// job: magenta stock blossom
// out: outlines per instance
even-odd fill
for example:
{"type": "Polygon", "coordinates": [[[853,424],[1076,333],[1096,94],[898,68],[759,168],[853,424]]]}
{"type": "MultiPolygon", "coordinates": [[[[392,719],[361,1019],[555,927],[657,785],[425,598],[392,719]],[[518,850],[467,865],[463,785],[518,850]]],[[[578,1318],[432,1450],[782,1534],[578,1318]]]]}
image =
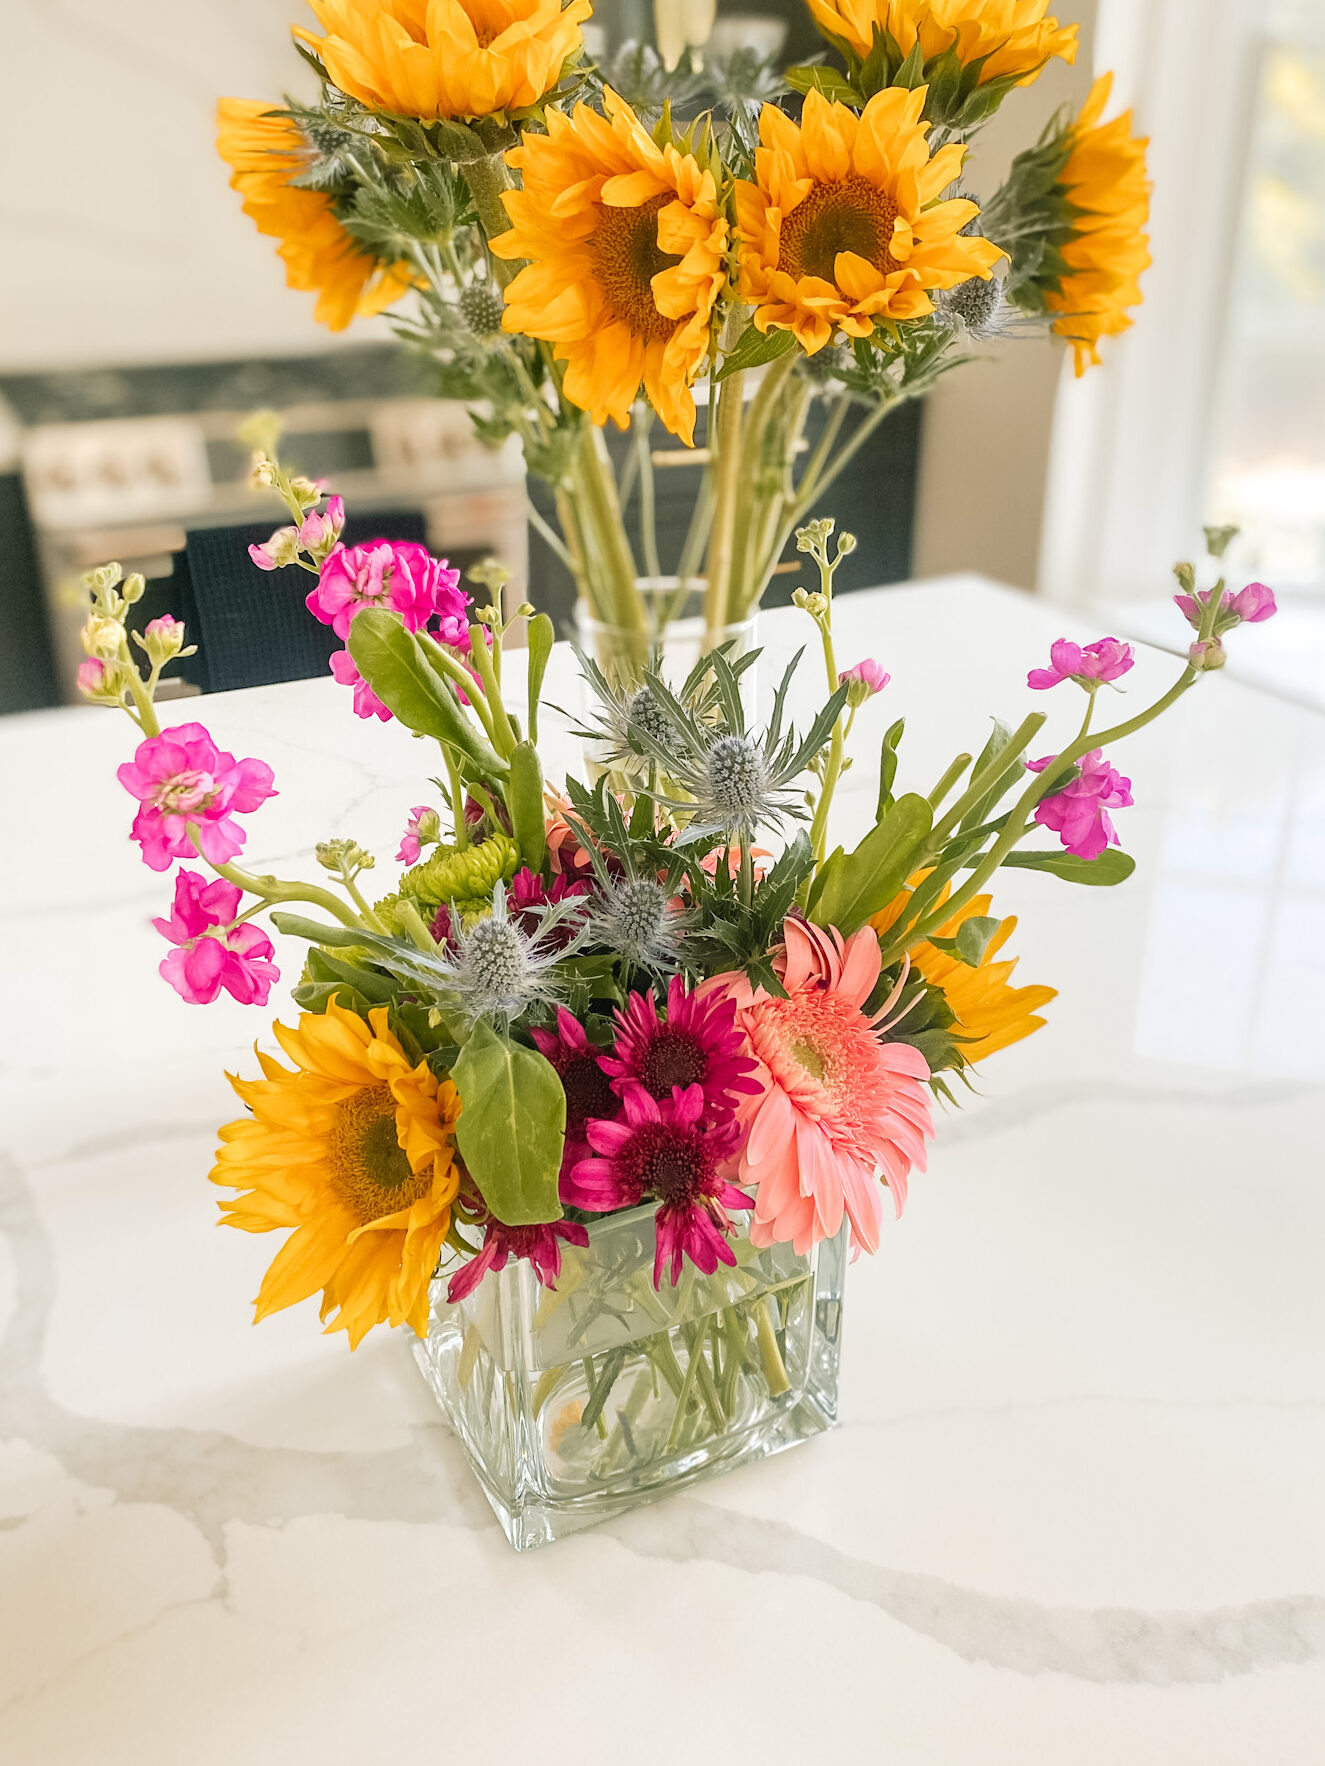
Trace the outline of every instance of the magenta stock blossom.
{"type": "Polygon", "coordinates": [[[720,1262],[734,1267],[736,1259],[728,1240],[734,1229],[729,1211],[753,1208],[752,1200],[722,1175],[739,1150],[745,1132],[731,1115],[706,1124],[703,1086],[677,1087],[669,1098],[656,1100],[639,1084],[625,1087],[622,1116],[615,1121],[590,1120],[586,1135],[593,1154],[562,1173],[562,1200],[589,1212],[602,1213],[636,1206],[649,1197],[657,1200],[654,1287],[658,1287],[667,1264],[675,1286],[685,1257],[705,1274],[713,1274],[720,1262]]]}
{"type": "Polygon", "coordinates": [[[139,744],[133,759],[117,768],[118,781],[141,803],[130,834],[141,845],[145,864],[157,871],[166,871],[175,859],[191,859],[201,855],[214,865],[227,862],[242,850],[247,837],[233,816],[253,812],[274,794],[272,769],[257,759],[236,760],[233,755],[219,750],[202,724],[190,723],[171,728],[139,744]],[[197,848],[188,830],[191,823],[198,830],[197,848]]]}
{"type": "Polygon", "coordinates": [[[159,973],[190,1004],[211,1004],[223,989],[241,1004],[264,1005],[280,973],[271,960],[275,952],[268,936],[251,923],[233,926],[242,899],[240,889],[221,879],[209,881],[196,873],[182,870],[177,874],[171,917],[153,919],[153,926],[176,947],[160,964],[159,973]]]}
{"type": "Polygon", "coordinates": [[[878,662],[872,659],[866,659],[839,673],[839,684],[846,685],[858,684],[865,699],[881,692],[890,683],[891,677],[878,662]]]}
{"type": "MultiPolygon", "coordinates": [[[[1224,593],[1214,631],[1218,636],[1240,623],[1263,623],[1278,612],[1274,591],[1268,585],[1254,581],[1236,594],[1224,593]]],[[[1193,595],[1181,594],[1174,597],[1175,604],[1181,609],[1193,629],[1199,630],[1204,612],[1209,606],[1213,590],[1205,590],[1193,595]]]]}
{"type": "Polygon", "coordinates": [[[463,628],[469,600],[459,586],[460,572],[433,558],[422,544],[379,540],[353,549],[338,545],[322,563],[318,587],[306,598],[309,610],[345,641],[354,616],[365,607],[389,608],[401,614],[407,630],[420,631],[436,618],[448,623],[451,630],[463,628]]]}
{"type": "Polygon", "coordinates": [[[338,540],[347,519],[343,498],[331,497],[324,512],[310,511],[299,525],[287,525],[275,531],[264,544],[249,546],[249,555],[255,565],[263,571],[274,572],[297,563],[301,550],[315,555],[329,550],[338,540]]]}
{"type": "Polygon", "coordinates": [[[431,817],[435,828],[437,820],[437,812],[428,806],[415,806],[412,811],[396,857],[397,861],[412,866],[419,862],[422,851],[421,833],[425,817],[431,817]]]}
{"type": "Polygon", "coordinates": [[[762,1088],[754,1077],[756,1062],[744,1052],[744,1039],[736,1024],[736,1006],[734,1000],[686,991],[679,976],[669,982],[666,1019],[661,1021],[652,992],[634,992],[615,1014],[617,1028],[614,1054],[601,1062],[619,1096],[631,1085],[641,1085],[655,1101],[671,1098],[674,1088],[700,1087],[706,1109],[711,1115],[735,1114],[741,1094],[758,1096],[762,1088]]]}
{"type": "Polygon", "coordinates": [[[96,658],[87,658],[79,666],[77,673],[77,686],[84,695],[91,697],[108,689],[108,668],[105,662],[96,658]]]}
{"type": "Polygon", "coordinates": [[[387,707],[365,682],[348,649],[333,653],[330,659],[330,670],[337,683],[353,688],[353,707],[355,715],[363,719],[374,717],[382,721],[391,721],[392,714],[387,707]]]}
{"type": "Polygon", "coordinates": [[[1060,639],[1051,646],[1051,664],[1050,668],[1032,670],[1028,675],[1027,685],[1036,691],[1048,690],[1069,679],[1085,686],[1116,681],[1134,667],[1135,654],[1131,645],[1112,637],[1107,637],[1082,648],[1068,639],[1060,639]]]}
{"type": "Polygon", "coordinates": [[[484,1244],[476,1256],[450,1277],[447,1292],[448,1303],[454,1304],[470,1295],[489,1270],[501,1271],[511,1258],[527,1260],[531,1263],[540,1282],[549,1289],[554,1286],[561,1270],[561,1241],[584,1248],[589,1241],[587,1229],[582,1225],[563,1220],[529,1226],[511,1227],[492,1218],[486,1223],[484,1244]]]}
{"type": "MultiPolygon", "coordinates": [[[[1102,750],[1094,750],[1079,761],[1080,777],[1040,802],[1035,811],[1035,822],[1058,834],[1067,852],[1088,861],[1099,858],[1108,846],[1120,844],[1108,810],[1132,806],[1131,781],[1103,760],[1102,750]]],[[[1041,772],[1054,763],[1051,756],[1029,764],[1029,770],[1041,772]]]]}

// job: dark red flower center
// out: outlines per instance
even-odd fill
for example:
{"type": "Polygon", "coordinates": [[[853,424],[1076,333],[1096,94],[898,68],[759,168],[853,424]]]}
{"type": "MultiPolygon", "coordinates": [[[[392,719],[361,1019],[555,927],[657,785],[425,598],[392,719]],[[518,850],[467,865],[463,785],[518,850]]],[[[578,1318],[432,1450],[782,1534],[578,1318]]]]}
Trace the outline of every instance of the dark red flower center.
{"type": "Polygon", "coordinates": [[[710,1195],[714,1187],[714,1161],[702,1135],[696,1130],[660,1123],[643,1125],[638,1131],[628,1151],[629,1162],[644,1193],[653,1193],[662,1204],[674,1207],[690,1206],[710,1195]]]}
{"type": "Polygon", "coordinates": [[[609,1079],[592,1054],[572,1054],[558,1072],[567,1098],[567,1132],[579,1132],[590,1119],[614,1119],[620,1110],[619,1100],[612,1091],[609,1079]]]}
{"type": "Polygon", "coordinates": [[[649,1043],[640,1066],[640,1079],[646,1090],[656,1099],[670,1098],[673,1087],[702,1083],[708,1070],[708,1058],[705,1049],[692,1035],[665,1026],[649,1043]]]}

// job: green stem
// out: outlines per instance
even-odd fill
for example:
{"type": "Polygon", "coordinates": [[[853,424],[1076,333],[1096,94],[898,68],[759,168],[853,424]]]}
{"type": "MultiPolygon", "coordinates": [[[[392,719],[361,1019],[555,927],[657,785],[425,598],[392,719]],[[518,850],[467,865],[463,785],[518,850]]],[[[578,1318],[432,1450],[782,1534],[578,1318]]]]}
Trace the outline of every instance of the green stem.
{"type": "MultiPolygon", "coordinates": [[[[502,198],[503,193],[514,187],[503,157],[498,154],[465,164],[461,170],[474,202],[483,231],[488,241],[510,230],[511,222],[502,198]]],[[[499,286],[504,288],[517,273],[518,264],[493,256],[492,260],[493,272],[499,286]]]]}
{"type": "MultiPolygon", "coordinates": [[[[335,896],[317,885],[283,882],[273,876],[253,875],[232,864],[205,860],[214,872],[246,893],[261,897],[266,904],[300,901],[320,907],[343,925],[352,929],[361,928],[364,923],[335,896]]],[[[187,823],[189,838],[200,853],[199,830],[195,824],[187,823]]]]}
{"type": "Polygon", "coordinates": [[[449,796],[452,809],[454,839],[457,849],[464,850],[470,846],[467,819],[465,813],[466,793],[455,756],[449,746],[443,745],[443,756],[448,776],[449,796]]]}
{"type": "MultiPolygon", "coordinates": [[[[471,658],[481,680],[492,724],[492,744],[504,759],[508,759],[517,744],[517,739],[502,700],[492,653],[489,648],[485,626],[474,624],[469,627],[471,658]]],[[[467,696],[473,698],[471,679],[467,696]]]]}
{"type": "Polygon", "coordinates": [[[937,851],[969,812],[1000,786],[1010,774],[1020,770],[1022,753],[1046,720],[1045,713],[1036,713],[1027,718],[1013,734],[1004,748],[971,777],[966,790],[933,830],[931,845],[937,851]]]}
{"type": "Polygon", "coordinates": [[[627,633],[632,650],[637,652],[640,666],[647,660],[649,636],[644,611],[636,587],[638,572],[625,530],[602,434],[595,426],[584,424],[571,467],[582,500],[579,514],[586,540],[591,540],[597,551],[611,612],[611,622],[627,633]]]}
{"type": "MultiPolygon", "coordinates": [[[[446,648],[425,632],[416,633],[416,639],[434,672],[445,677],[463,692],[482,727],[487,740],[493,747],[497,746],[495,726],[486,695],[486,686],[481,673],[478,683],[466,667],[446,648]]],[[[481,646],[486,655],[487,646],[485,641],[481,646]]]]}
{"type": "Polygon", "coordinates": [[[634,434],[633,441],[637,460],[640,492],[642,536],[646,574],[655,579],[660,578],[662,574],[658,548],[656,520],[656,492],[650,435],[652,414],[647,407],[643,408],[647,415],[640,415],[641,407],[636,407],[637,414],[633,419],[634,434]]]}
{"type": "Polygon", "coordinates": [[[578,573],[576,561],[569,547],[544,518],[535,506],[531,499],[527,499],[527,516],[530,523],[568,571],[575,577],[578,573]]]}
{"type": "Polygon", "coordinates": [[[716,497],[713,529],[709,542],[706,618],[706,649],[712,649],[718,641],[718,634],[730,623],[729,612],[730,592],[741,469],[742,422],[745,374],[738,371],[723,382],[719,390],[716,420],[716,497]]]}
{"type": "Polygon", "coordinates": [[[771,1397],[778,1397],[791,1389],[783,1357],[777,1343],[775,1330],[769,1310],[769,1299],[765,1296],[755,1307],[756,1330],[759,1352],[767,1385],[771,1397]]]}
{"type": "Polygon", "coordinates": [[[972,763],[973,756],[968,753],[959,756],[954,760],[929,795],[928,801],[933,809],[937,810],[946,798],[951,790],[972,763]]]}
{"type": "MultiPolygon", "coordinates": [[[[835,790],[842,772],[845,748],[844,715],[839,713],[833,731],[828,762],[813,819],[810,838],[817,868],[822,865],[826,856],[828,819],[835,790]]],[[[826,564],[826,556],[819,561],[822,591],[828,601],[828,607],[818,621],[821,633],[829,696],[838,691],[839,678],[832,632],[832,571],[826,564]]]]}

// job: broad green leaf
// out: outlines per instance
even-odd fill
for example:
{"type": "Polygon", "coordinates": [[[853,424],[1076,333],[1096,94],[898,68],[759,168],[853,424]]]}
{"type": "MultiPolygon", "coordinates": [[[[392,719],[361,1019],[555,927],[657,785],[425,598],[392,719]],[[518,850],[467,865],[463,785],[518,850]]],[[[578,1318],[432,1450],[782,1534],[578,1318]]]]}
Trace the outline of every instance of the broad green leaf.
{"type": "Polygon", "coordinates": [[[990,943],[1002,924],[998,918],[974,917],[963,922],[955,937],[932,937],[929,942],[953,955],[966,965],[976,969],[981,964],[990,943]]]}
{"type": "Polygon", "coordinates": [[[794,334],[788,330],[773,330],[763,333],[752,322],[726,356],[714,379],[720,382],[734,373],[764,365],[793,352],[798,346],[794,334]]]}
{"type": "Polygon", "coordinates": [[[456,1129],[457,1145],[472,1178],[491,1212],[504,1224],[514,1226],[538,1224],[561,1218],[558,1183],[564,1143],[566,1100],[562,1085],[550,1063],[538,1052],[519,1045],[480,1022],[463,1047],[451,1074],[463,1104],[456,1129]]]}
{"type": "Polygon", "coordinates": [[[914,794],[901,797],[884,815],[859,847],[835,867],[827,878],[811,916],[816,925],[835,927],[848,937],[893,900],[921,859],[932,829],[932,810],[926,799],[914,794]]]}
{"type": "Polygon", "coordinates": [[[362,947],[368,942],[365,932],[340,925],[328,924],[312,920],[302,915],[273,909],[271,921],[282,934],[302,939],[314,945],[336,947],[362,947]]]}
{"type": "Polygon", "coordinates": [[[1136,867],[1135,859],[1122,851],[1110,848],[1096,860],[1085,860],[1065,852],[1014,851],[1001,861],[1005,868],[1021,868],[1045,872],[1066,881],[1084,885],[1109,887],[1118,885],[1130,878],[1136,867]]]}
{"type": "Polygon", "coordinates": [[[803,95],[815,90],[830,100],[853,106],[859,105],[861,95],[841,73],[831,68],[820,66],[804,66],[788,69],[784,77],[788,86],[803,95]]]}
{"type": "Polygon", "coordinates": [[[405,630],[399,616],[382,609],[366,609],[353,618],[347,643],[351,655],[365,681],[405,727],[459,749],[491,778],[503,778],[508,769],[460,706],[452,690],[432,668],[417,637],[405,630]]]}
{"type": "Polygon", "coordinates": [[[341,982],[354,989],[373,1004],[383,1004],[393,1000],[400,990],[399,983],[389,976],[343,959],[333,957],[328,951],[315,948],[308,955],[308,975],[312,982],[341,982]]]}

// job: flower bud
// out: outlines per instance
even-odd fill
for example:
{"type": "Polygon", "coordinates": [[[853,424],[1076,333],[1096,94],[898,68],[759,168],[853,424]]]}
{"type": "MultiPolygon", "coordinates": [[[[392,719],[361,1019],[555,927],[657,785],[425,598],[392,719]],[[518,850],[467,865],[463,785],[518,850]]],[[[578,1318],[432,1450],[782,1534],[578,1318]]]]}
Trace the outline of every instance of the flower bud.
{"type": "Polygon", "coordinates": [[[185,638],[185,625],[172,616],[165,615],[149,622],[144,630],[142,642],[150,662],[158,669],[177,657],[183,652],[185,638]]]}
{"type": "Polygon", "coordinates": [[[264,455],[258,453],[254,458],[249,480],[249,488],[259,491],[273,488],[275,483],[274,473],[271,465],[264,455]]]}
{"type": "Polygon", "coordinates": [[[807,524],[796,531],[796,542],[798,551],[809,554],[822,551],[835,527],[835,520],[830,517],[824,517],[807,524]]]}
{"type": "Polygon", "coordinates": [[[837,557],[843,557],[851,554],[857,549],[858,541],[854,533],[844,532],[838,537],[837,548],[837,557]]]}
{"type": "Polygon", "coordinates": [[[1180,563],[1174,566],[1174,574],[1185,594],[1193,597],[1196,592],[1196,574],[1194,566],[1189,563],[1180,563]]]}
{"type": "Polygon", "coordinates": [[[806,595],[805,609],[814,619],[822,619],[828,612],[829,603],[826,596],[821,591],[815,591],[806,595]]]}
{"type": "Polygon", "coordinates": [[[124,602],[129,605],[135,604],[142,599],[146,589],[146,582],[142,574],[136,573],[125,579],[121,593],[124,602]]]}
{"type": "Polygon", "coordinates": [[[1196,642],[1189,649],[1189,659],[1193,667],[1206,672],[1223,668],[1227,661],[1227,654],[1221,641],[1217,638],[1207,642],[1196,642]]]}
{"type": "Polygon", "coordinates": [[[848,687],[848,704],[853,709],[857,709],[889,685],[890,677],[876,660],[867,659],[840,673],[839,681],[848,687]]]}
{"type": "Polygon", "coordinates": [[[798,587],[794,592],[792,597],[793,603],[796,607],[802,610],[807,610],[809,596],[809,592],[802,587],[798,587]]]}
{"type": "Polygon", "coordinates": [[[261,570],[272,572],[293,565],[299,560],[299,530],[292,526],[287,526],[275,531],[265,545],[249,546],[249,554],[254,564],[261,570]]]}
{"type": "Polygon", "coordinates": [[[117,562],[109,563],[87,573],[82,580],[82,586],[91,596],[100,596],[108,593],[119,585],[123,577],[123,567],[117,562]]]}
{"type": "Polygon", "coordinates": [[[322,867],[336,875],[348,870],[357,872],[374,868],[376,859],[355,841],[341,838],[322,843],[315,847],[315,857],[322,867]]]}
{"type": "Polygon", "coordinates": [[[1237,524],[1217,526],[1208,526],[1203,529],[1206,541],[1208,554],[1213,558],[1222,560],[1232,542],[1239,534],[1241,530],[1237,524]]]}
{"type": "Polygon", "coordinates": [[[93,614],[83,626],[80,636],[83,650],[88,657],[107,661],[117,659],[124,653],[124,633],[122,625],[112,618],[93,614]]]}
{"type": "Polygon", "coordinates": [[[299,502],[302,508],[310,508],[320,501],[325,487],[325,481],[315,481],[303,475],[295,475],[289,481],[290,490],[299,502]]]}
{"type": "Polygon", "coordinates": [[[83,697],[94,703],[113,704],[120,701],[123,691],[123,671],[121,666],[114,661],[108,662],[96,657],[89,657],[80,666],[77,673],[77,686],[83,697]]]}

